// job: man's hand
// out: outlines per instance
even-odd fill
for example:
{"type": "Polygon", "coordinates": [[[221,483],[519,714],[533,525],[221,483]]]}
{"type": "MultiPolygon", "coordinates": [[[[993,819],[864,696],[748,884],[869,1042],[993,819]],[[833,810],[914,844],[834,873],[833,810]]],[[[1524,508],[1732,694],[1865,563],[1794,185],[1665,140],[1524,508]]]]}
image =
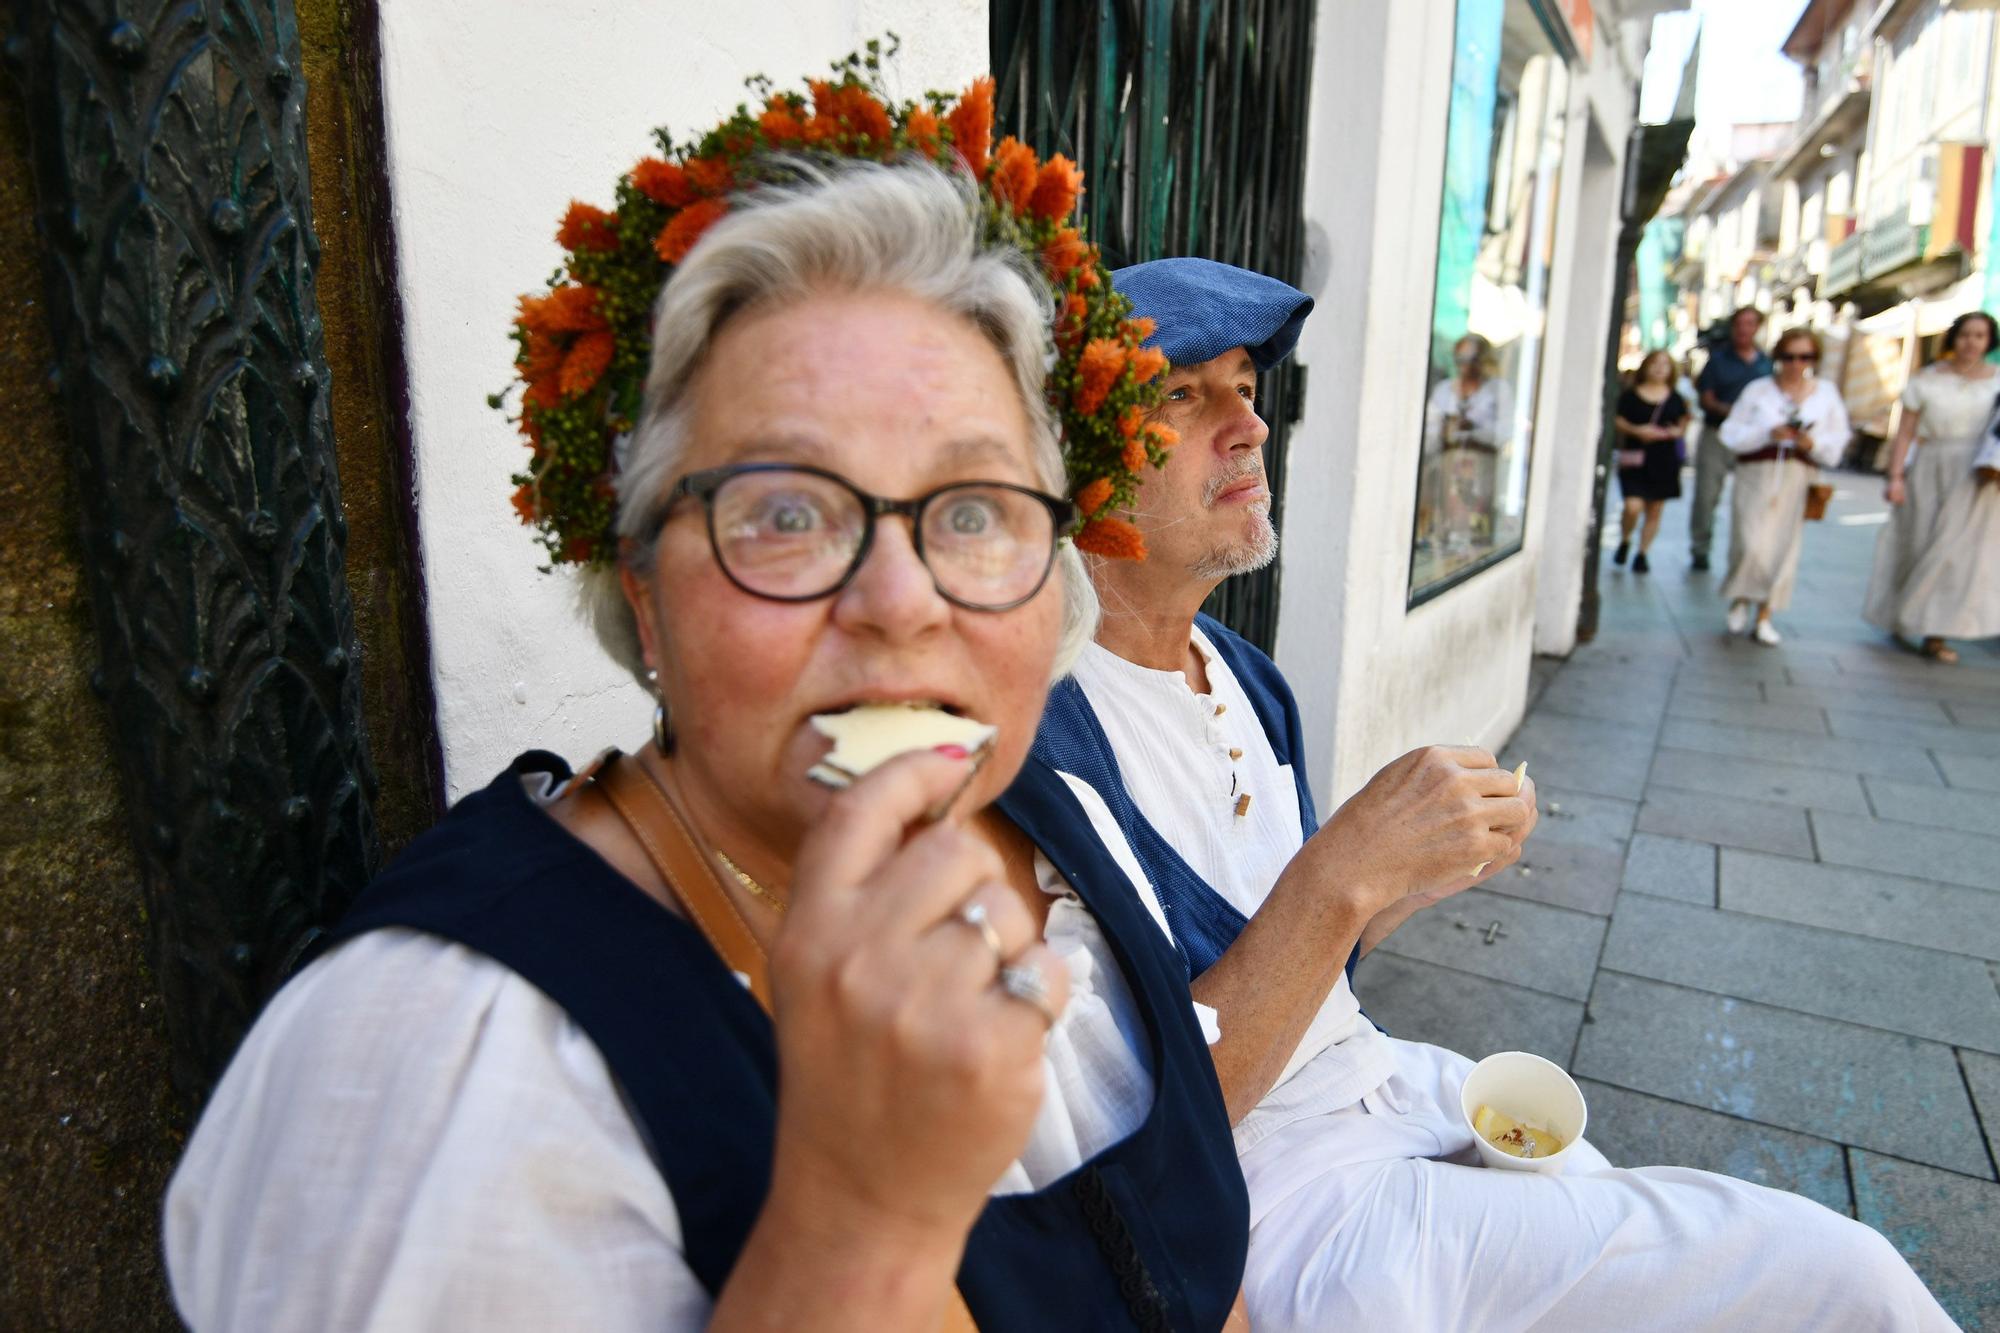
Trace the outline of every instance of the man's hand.
{"type": "Polygon", "coordinates": [[[2000,485],[2000,468],[1988,467],[1980,467],[1975,470],[1976,483],[1981,486],[2000,485]]]}
{"type": "Polygon", "coordinates": [[[1538,818],[1532,782],[1517,791],[1513,774],[1498,767],[1489,751],[1471,747],[1428,747],[1408,753],[1386,766],[1331,817],[1296,856],[1285,877],[1302,872],[1318,877],[1329,891],[1367,894],[1363,909],[1371,917],[1413,895],[1425,895],[1430,902],[1460,891],[1516,861],[1538,818]]]}

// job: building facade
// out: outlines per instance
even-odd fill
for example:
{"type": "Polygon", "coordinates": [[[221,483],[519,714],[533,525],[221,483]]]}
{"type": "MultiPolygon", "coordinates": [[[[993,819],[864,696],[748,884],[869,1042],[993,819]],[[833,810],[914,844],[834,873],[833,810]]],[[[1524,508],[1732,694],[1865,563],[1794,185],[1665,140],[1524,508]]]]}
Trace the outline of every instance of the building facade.
{"type": "MultiPolygon", "coordinates": [[[[1649,0],[1398,0],[1397,5],[1324,6],[1312,56],[1303,186],[1307,249],[1300,281],[1319,303],[1298,351],[1310,383],[1287,450],[1275,651],[1305,709],[1310,776],[1322,801],[1339,800],[1396,753],[1426,741],[1503,743],[1525,711],[1530,655],[1572,646],[1595,455],[1623,159],[1652,15],[1676,5],[1649,0]],[[1498,434],[1487,442],[1444,439],[1454,347],[1476,336],[1491,399],[1504,398],[1498,434]]],[[[912,89],[960,86],[987,66],[988,5],[972,0],[814,6],[814,22],[785,27],[737,13],[621,9],[616,31],[524,8],[503,34],[471,0],[383,7],[390,164],[402,252],[420,519],[446,784],[454,794],[482,784],[518,750],[538,745],[576,756],[642,734],[649,703],[576,629],[566,579],[537,572],[537,554],[495,495],[518,446],[483,403],[512,358],[505,331],[513,295],[555,264],[551,225],[570,198],[597,198],[655,124],[700,125],[737,101],[743,73],[811,71],[887,27],[904,36],[898,77],[912,89]],[[593,88],[558,115],[520,92],[559,70],[593,88]]]]}

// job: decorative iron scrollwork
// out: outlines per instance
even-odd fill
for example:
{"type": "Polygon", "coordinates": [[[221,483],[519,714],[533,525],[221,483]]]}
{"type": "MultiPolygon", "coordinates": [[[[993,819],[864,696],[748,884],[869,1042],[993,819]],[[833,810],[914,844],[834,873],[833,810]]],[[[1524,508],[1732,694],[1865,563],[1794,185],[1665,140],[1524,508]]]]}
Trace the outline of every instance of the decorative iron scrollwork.
{"type": "Polygon", "coordinates": [[[92,680],[110,716],[142,871],[154,969],[165,998],[177,1088],[198,1104],[304,937],[337,915],[373,873],[379,857],[361,701],[318,304],[296,18],[290,0],[14,0],[7,58],[27,98],[49,301],[101,663],[92,680]]]}
{"type": "MultiPolygon", "coordinates": [[[[1082,165],[1090,188],[1082,203],[1092,237],[1112,266],[1193,253],[1299,283],[1305,259],[1303,187],[1315,6],[1291,0],[991,0],[989,28],[992,66],[998,83],[996,121],[1043,153],[1063,152],[1082,165]]],[[[1276,636],[1278,564],[1261,571],[1224,582],[1205,608],[1268,651],[1276,636]]],[[[1272,429],[1265,455],[1275,519],[1282,515],[1288,430],[1301,414],[1304,372],[1289,361],[1260,382],[1260,412],[1272,429]]]]}

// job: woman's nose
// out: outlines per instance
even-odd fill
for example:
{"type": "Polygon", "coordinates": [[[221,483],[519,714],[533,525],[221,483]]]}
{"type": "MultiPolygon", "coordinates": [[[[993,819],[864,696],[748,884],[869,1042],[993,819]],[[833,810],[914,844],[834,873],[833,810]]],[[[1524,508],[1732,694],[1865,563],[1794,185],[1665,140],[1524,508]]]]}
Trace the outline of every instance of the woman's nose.
{"type": "Polygon", "coordinates": [[[902,637],[918,633],[947,621],[952,606],[938,591],[935,579],[918,554],[910,521],[900,516],[885,515],[877,521],[871,546],[860,568],[835,600],[834,620],[845,628],[902,637]]]}

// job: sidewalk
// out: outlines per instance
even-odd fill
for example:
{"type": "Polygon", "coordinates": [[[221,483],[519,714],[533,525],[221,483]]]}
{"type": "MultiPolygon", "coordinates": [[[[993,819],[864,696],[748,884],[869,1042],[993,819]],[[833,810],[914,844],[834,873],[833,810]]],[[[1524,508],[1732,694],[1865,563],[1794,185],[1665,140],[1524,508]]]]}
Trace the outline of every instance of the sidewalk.
{"type": "Polygon", "coordinates": [[[1877,479],[1842,473],[1828,521],[1808,526],[1799,590],[1775,650],[1726,635],[1718,596],[1727,547],[1725,495],[1714,574],[1688,573],[1685,501],[1670,503],[1648,577],[1609,564],[1616,531],[1605,539],[1600,633],[1565,662],[1536,661],[1537,696],[1501,762],[1530,762],[1544,818],[1516,868],[1413,919],[1358,968],[1355,987],[1370,1014],[1397,1036],[1439,1043],[1475,1057],[1509,1047],[1539,1052],[1570,1068],[1590,1101],[1590,1136],[1618,1165],[1683,1164],[1802,1192],[1883,1230],[1966,1328],[2000,1328],[2000,700],[2000,641],[1959,645],[1962,665],[1944,668],[1898,648],[1859,618],[1883,506],[1877,479]]]}

